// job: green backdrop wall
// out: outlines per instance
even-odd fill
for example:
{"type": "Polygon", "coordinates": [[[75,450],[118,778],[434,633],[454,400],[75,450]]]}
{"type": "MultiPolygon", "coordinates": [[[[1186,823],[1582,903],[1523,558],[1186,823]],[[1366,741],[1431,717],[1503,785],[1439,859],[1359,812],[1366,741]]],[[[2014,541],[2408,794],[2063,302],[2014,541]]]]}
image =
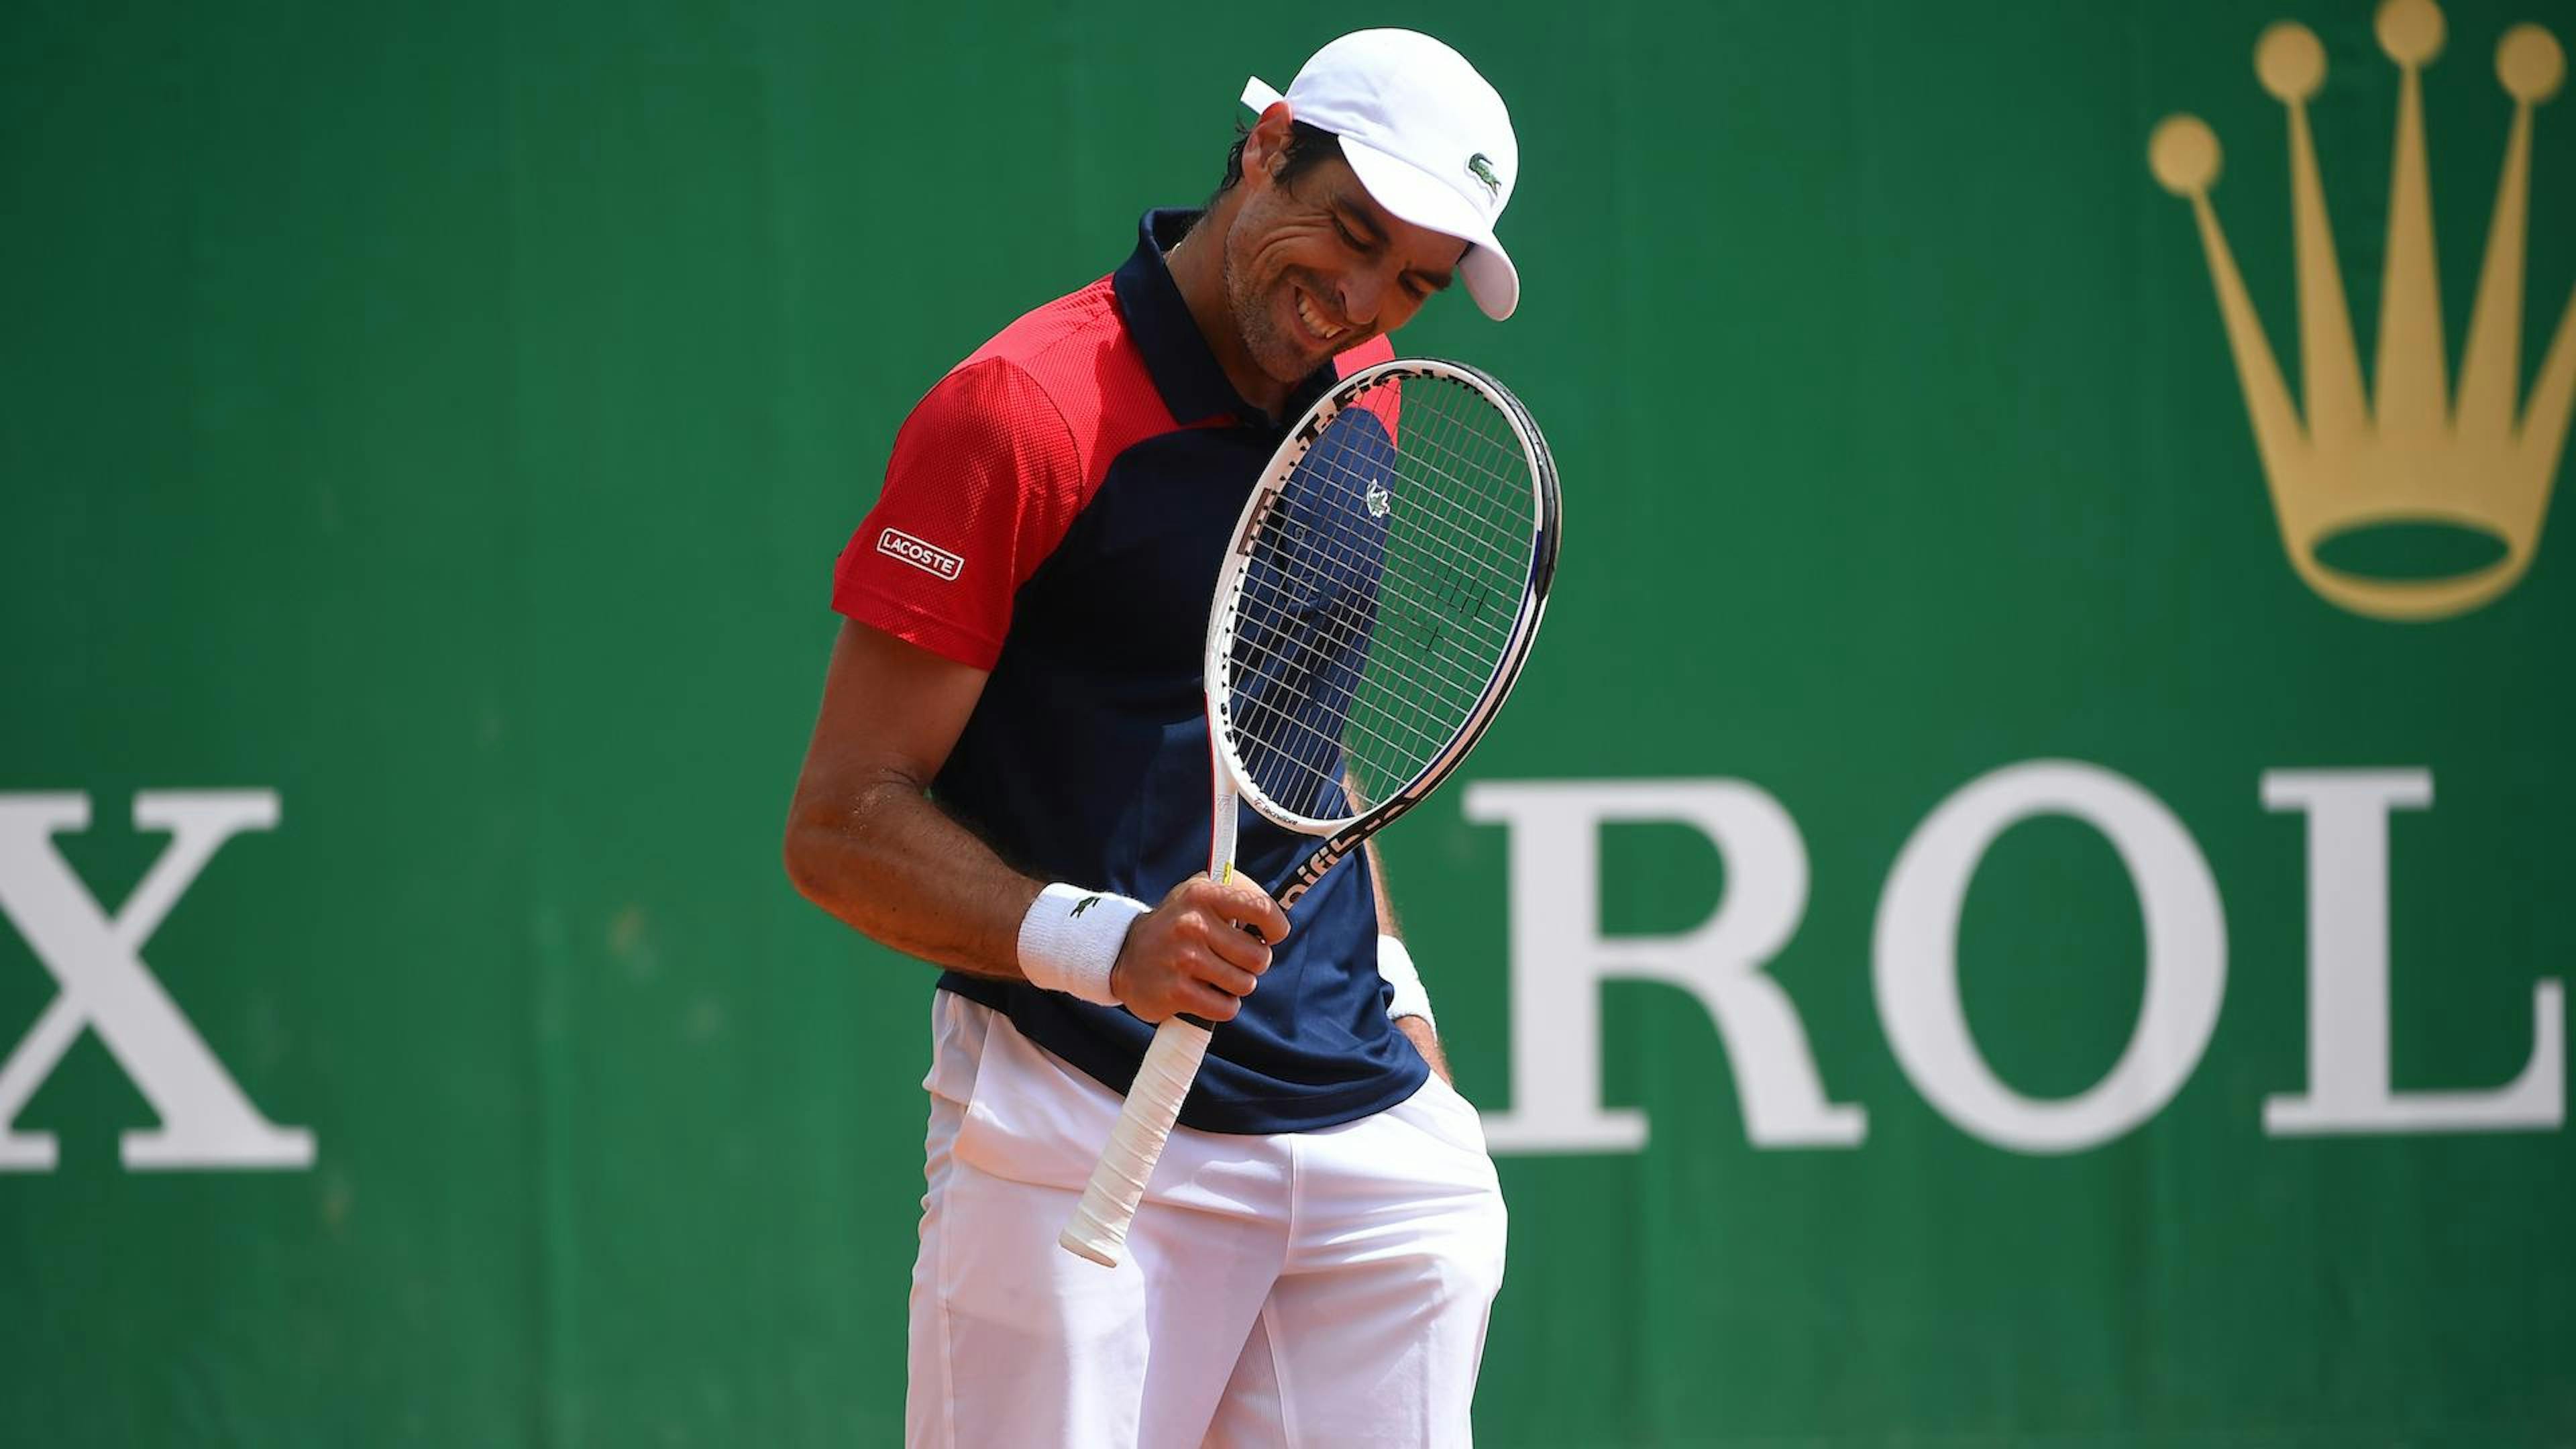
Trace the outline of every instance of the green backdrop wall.
{"type": "MultiPolygon", "coordinates": [[[[17,1444],[887,1444],[898,1435],[929,972],[867,945],[793,896],[776,845],[831,635],[829,565],[872,498],[895,423],[944,368],[1017,313],[1112,268],[1141,209],[1207,194],[1248,72],[1279,82],[1340,29],[1403,22],[1459,44],[1512,102],[1525,172],[1505,228],[1527,288],[1508,326],[1443,302],[1399,341],[1509,378],[1550,428],[1569,490],[1558,601],[1516,703],[1458,788],[1391,837],[1389,866],[1467,1093],[1486,1107],[1515,1221],[1476,1417],[1488,1444],[2576,1444],[2576,1180],[2565,1123],[2563,982],[2576,962],[2576,552],[2541,529],[2568,411],[2545,362],[2576,282],[2576,137],[2565,96],[2532,112],[2527,252],[2492,264],[2520,281],[2513,421],[2407,433],[2382,419],[2267,476],[2194,209],[2150,173],[2149,137],[2169,114],[2201,116],[2225,153],[2207,200],[2294,394],[2343,354],[2302,355],[2291,134],[2254,61],[2266,25],[2309,26],[2325,76],[2306,108],[2363,375],[2465,354],[2515,119],[2496,56],[2517,21],[2576,42],[2576,7],[2455,0],[2422,88],[2430,209],[2391,183],[2403,88],[2364,3],[1407,5],[1326,15],[1069,5],[15,5],[0,33],[0,1105],[0,1441],[17,1444]],[[2500,595],[2431,621],[2379,618],[2309,587],[2301,519],[2352,514],[2359,470],[2411,503],[2468,497],[2502,542],[2417,525],[2328,541],[2328,564],[2402,578],[2528,559],[2500,595]],[[2393,216],[2430,219],[2439,261],[2423,283],[2383,284],[2393,216]],[[2444,345],[2378,359],[2376,319],[2432,299],[2444,345]]],[[[2526,38],[2505,70],[2531,91],[2547,56],[2526,38]]]]}

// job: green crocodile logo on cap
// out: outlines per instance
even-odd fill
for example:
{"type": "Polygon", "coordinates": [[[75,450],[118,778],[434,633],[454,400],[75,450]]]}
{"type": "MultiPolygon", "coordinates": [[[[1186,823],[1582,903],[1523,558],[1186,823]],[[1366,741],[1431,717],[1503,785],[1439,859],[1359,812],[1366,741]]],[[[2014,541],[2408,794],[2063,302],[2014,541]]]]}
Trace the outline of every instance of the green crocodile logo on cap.
{"type": "Polygon", "coordinates": [[[1496,175],[1488,158],[1480,152],[1471,156],[1466,163],[1466,168],[1471,175],[1486,187],[1491,195],[1498,199],[1502,184],[1500,178],[1496,175]]]}

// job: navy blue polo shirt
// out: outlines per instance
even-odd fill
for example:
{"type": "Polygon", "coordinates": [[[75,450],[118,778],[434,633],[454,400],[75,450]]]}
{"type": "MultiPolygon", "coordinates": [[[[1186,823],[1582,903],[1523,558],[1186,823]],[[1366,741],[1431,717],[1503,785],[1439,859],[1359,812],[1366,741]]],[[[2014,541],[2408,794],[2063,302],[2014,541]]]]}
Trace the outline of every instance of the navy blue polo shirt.
{"type": "MultiPolygon", "coordinates": [[[[1392,355],[1383,338],[1353,349],[1306,381],[1276,419],[1242,401],[1199,332],[1164,261],[1196,213],[1158,210],[1143,217],[1136,251],[1114,274],[1023,316],[950,371],[898,431],[883,492],[838,562],[833,606],[844,615],[990,673],[978,703],[933,787],[934,798],[1022,873],[1155,901],[1208,864],[1211,767],[1201,676],[1208,602],[1232,528],[1256,479],[1293,420],[1342,373],[1392,355]]],[[[1235,1134],[1309,1130],[1363,1117],[1401,1101],[1422,1085],[1428,1067],[1385,1014],[1390,993],[1376,973],[1376,910],[1366,858],[1341,862],[1296,906],[1291,934],[1236,1019],[1219,1027],[1181,1123],[1235,1134]]],[[[1005,1012],[1026,1037],[1116,1091],[1127,1090],[1154,1029],[1127,1012],[1028,985],[945,972],[937,986],[1005,1012]]],[[[1316,842],[1242,809],[1237,867],[1275,895],[1316,842]]]]}

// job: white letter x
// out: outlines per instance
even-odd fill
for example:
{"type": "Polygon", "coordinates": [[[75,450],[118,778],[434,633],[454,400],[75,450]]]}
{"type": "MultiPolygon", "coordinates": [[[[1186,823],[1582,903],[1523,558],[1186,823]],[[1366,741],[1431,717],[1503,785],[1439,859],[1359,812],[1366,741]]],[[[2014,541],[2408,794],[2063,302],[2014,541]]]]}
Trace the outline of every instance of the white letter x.
{"type": "Polygon", "coordinates": [[[51,1134],[12,1132],[11,1124],[85,1026],[91,1027],[160,1117],[161,1129],[127,1132],[121,1139],[121,1160],[130,1169],[306,1168],[314,1161],[314,1139],[307,1129],[278,1127],[259,1114],[139,957],[143,946],[224,842],[242,831],[272,829],[280,818],[274,791],[138,793],[133,818],[138,831],[169,831],[172,840],[112,921],[51,844],[54,833],[84,831],[90,823],[89,799],[83,794],[0,795],[0,906],[56,980],[61,991],[0,1068],[0,1171],[53,1169],[57,1146],[51,1134]]]}

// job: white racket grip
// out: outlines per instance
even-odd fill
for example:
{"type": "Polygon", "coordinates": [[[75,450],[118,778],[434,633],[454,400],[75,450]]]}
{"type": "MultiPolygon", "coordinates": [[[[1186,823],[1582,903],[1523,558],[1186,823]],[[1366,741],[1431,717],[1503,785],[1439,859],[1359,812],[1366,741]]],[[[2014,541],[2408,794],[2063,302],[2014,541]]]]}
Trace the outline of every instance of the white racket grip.
{"type": "Polygon", "coordinates": [[[1176,1016],[1161,1023],[1127,1095],[1118,1122],[1058,1243],[1068,1251],[1106,1267],[1117,1267],[1128,1229],[1208,1048],[1212,1032],[1176,1016]]]}

